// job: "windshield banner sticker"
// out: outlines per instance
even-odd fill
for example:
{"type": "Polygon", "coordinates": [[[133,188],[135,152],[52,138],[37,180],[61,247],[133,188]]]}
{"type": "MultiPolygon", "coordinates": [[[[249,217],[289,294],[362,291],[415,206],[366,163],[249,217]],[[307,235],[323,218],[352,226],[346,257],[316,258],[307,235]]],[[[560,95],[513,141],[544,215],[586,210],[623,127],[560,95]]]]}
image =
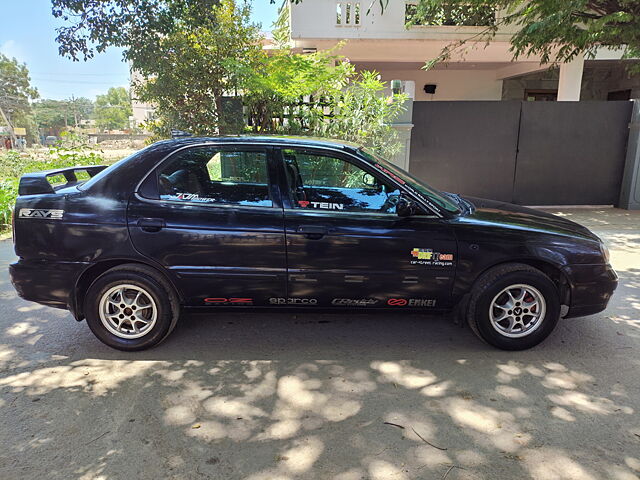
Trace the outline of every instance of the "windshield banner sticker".
{"type": "Polygon", "coordinates": [[[412,265],[418,265],[441,266],[445,267],[453,265],[454,255],[450,253],[441,253],[435,252],[431,249],[419,248],[415,248],[410,252],[414,260],[410,261],[412,265]]]}

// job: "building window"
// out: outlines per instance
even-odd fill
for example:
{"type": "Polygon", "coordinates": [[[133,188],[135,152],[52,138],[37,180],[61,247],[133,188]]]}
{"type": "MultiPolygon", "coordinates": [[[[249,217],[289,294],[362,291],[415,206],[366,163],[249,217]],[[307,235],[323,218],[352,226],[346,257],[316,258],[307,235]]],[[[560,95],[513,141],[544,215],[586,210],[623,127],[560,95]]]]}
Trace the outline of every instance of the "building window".
{"type": "Polygon", "coordinates": [[[343,26],[359,26],[361,22],[361,11],[359,2],[336,2],[336,25],[343,26]]]}
{"type": "Polygon", "coordinates": [[[494,26],[496,21],[495,14],[495,9],[489,5],[465,4],[425,4],[407,3],[405,6],[405,22],[407,26],[414,26],[418,25],[427,26],[494,26]]]}

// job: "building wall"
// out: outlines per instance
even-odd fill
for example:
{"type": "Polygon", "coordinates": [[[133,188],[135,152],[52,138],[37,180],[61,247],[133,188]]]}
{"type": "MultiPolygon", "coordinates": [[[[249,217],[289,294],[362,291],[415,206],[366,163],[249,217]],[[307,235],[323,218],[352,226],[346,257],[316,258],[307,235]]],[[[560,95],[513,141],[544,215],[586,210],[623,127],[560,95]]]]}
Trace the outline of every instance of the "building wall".
{"type": "MultiPolygon", "coordinates": [[[[377,1],[365,0],[311,0],[291,5],[290,14],[291,35],[294,40],[300,38],[367,39],[438,39],[455,40],[464,38],[482,31],[484,27],[430,26],[426,27],[418,26],[407,29],[405,25],[405,10],[406,0],[390,0],[383,14],[377,1]],[[360,8],[360,24],[336,24],[337,5],[350,3],[352,10],[357,3],[360,8]],[[371,5],[371,9],[368,15],[367,10],[371,5]]],[[[498,32],[498,38],[504,37],[505,42],[513,32],[503,28],[498,32]]]]}
{"type": "MultiPolygon", "coordinates": [[[[631,90],[631,98],[640,98],[640,75],[630,75],[625,62],[607,62],[593,61],[586,63],[583,76],[580,99],[584,101],[595,100],[607,100],[608,93],[621,90],[631,90]]],[[[559,69],[552,69],[503,81],[502,100],[524,100],[525,90],[554,90],[558,88],[559,69]]]]}
{"type": "Polygon", "coordinates": [[[395,79],[415,81],[416,101],[472,100],[501,100],[502,90],[502,81],[496,79],[495,70],[451,70],[447,69],[424,71],[419,69],[403,70],[379,69],[383,81],[388,82],[395,79]],[[432,95],[424,93],[424,84],[437,84],[436,93],[432,95]]]}

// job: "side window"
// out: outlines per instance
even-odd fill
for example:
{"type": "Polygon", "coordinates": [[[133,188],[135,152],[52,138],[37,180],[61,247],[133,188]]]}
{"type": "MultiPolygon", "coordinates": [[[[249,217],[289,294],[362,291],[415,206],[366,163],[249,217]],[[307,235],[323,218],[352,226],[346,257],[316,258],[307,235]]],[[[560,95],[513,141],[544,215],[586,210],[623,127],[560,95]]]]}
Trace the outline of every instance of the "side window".
{"type": "Polygon", "coordinates": [[[219,204],[259,206],[273,206],[269,194],[269,186],[267,170],[267,152],[238,149],[225,149],[218,147],[195,147],[178,152],[170,162],[158,172],[159,198],[165,200],[219,204]]]}
{"type": "Polygon", "coordinates": [[[320,154],[307,152],[303,150],[282,149],[288,181],[295,208],[357,212],[395,213],[395,206],[400,195],[400,190],[386,183],[357,166],[339,158],[320,154]]]}

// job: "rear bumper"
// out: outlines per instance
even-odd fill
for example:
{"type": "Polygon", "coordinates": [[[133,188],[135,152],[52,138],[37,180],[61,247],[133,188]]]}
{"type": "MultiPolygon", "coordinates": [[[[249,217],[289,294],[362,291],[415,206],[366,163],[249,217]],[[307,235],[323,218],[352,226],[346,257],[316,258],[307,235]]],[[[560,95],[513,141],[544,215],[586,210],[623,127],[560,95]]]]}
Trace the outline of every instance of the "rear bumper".
{"type": "Polygon", "coordinates": [[[571,292],[569,310],[565,318],[577,317],[591,315],[605,310],[618,284],[618,275],[612,267],[608,265],[573,265],[565,267],[564,271],[570,281],[571,287],[571,292]]]}
{"type": "Polygon", "coordinates": [[[79,274],[90,264],[79,262],[61,262],[27,261],[21,259],[8,267],[11,281],[19,296],[24,299],[57,308],[72,310],[72,297],[79,274]]]}

